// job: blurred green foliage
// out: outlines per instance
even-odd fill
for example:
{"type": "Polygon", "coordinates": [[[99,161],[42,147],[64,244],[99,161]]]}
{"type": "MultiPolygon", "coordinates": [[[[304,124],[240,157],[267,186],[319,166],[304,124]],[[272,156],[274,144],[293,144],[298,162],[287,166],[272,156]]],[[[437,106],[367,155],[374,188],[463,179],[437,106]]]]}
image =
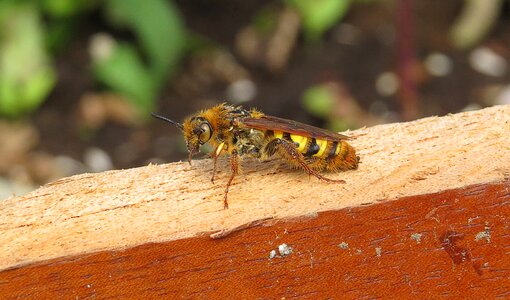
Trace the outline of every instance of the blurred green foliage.
{"type": "MultiPolygon", "coordinates": [[[[124,96],[136,106],[142,115],[153,109],[158,94],[168,78],[175,72],[184,54],[192,48],[193,44],[205,44],[196,36],[190,38],[177,8],[171,0],[0,0],[0,115],[18,117],[31,112],[38,108],[57,83],[57,75],[53,63],[54,56],[76,36],[76,29],[87,16],[101,11],[106,25],[111,26],[113,32],[131,33],[135,39],[118,40],[113,33],[95,44],[100,49],[91,49],[91,53],[99,54],[92,57],[92,76],[105,87],[124,96]]],[[[369,3],[381,0],[283,0],[285,4],[294,7],[301,15],[304,38],[308,41],[317,41],[343,18],[353,3],[369,3]]],[[[465,0],[464,10],[451,30],[451,38],[454,45],[461,48],[467,48],[477,44],[490,30],[495,23],[502,7],[503,0],[478,1],[474,0],[465,0]]],[[[322,91],[311,88],[304,96],[307,109],[317,115],[323,114],[330,104],[322,91]]],[[[263,9],[255,19],[255,25],[262,32],[271,32],[276,23],[276,11],[271,9],[263,9]]]]}
{"type": "Polygon", "coordinates": [[[163,0],[109,0],[104,2],[107,17],[116,27],[130,30],[134,33],[139,43],[138,47],[127,42],[113,44],[111,50],[107,56],[94,59],[93,68],[96,78],[111,88],[128,98],[145,114],[153,109],[157,93],[164,83],[167,76],[173,73],[182,57],[186,46],[185,31],[183,23],[176,7],[170,2],[163,0]]]}
{"type": "Polygon", "coordinates": [[[465,0],[464,5],[461,12],[453,24],[450,30],[450,38],[453,45],[458,48],[463,49],[467,49],[475,46],[490,33],[497,21],[503,7],[503,0],[465,0]]]}
{"type": "Polygon", "coordinates": [[[266,37],[269,36],[277,25],[278,12],[274,6],[266,6],[256,13],[254,17],[253,22],[258,33],[260,33],[266,37]]]}
{"type": "Polygon", "coordinates": [[[19,1],[1,1],[0,6],[0,114],[12,117],[16,117],[28,112],[32,111],[40,105],[56,83],[56,74],[44,45],[44,28],[35,2],[19,1]]]}
{"type": "Polygon", "coordinates": [[[53,56],[69,42],[83,17],[100,9],[104,12],[105,22],[116,29],[133,33],[136,41],[116,41],[112,38],[111,49],[100,52],[107,55],[92,58],[92,71],[95,78],[109,89],[124,96],[135,104],[142,115],[153,109],[157,95],[166,80],[176,69],[186,49],[187,41],[183,22],[176,7],[168,0],[100,0],[0,0],[0,115],[19,117],[36,109],[46,98],[56,84],[57,77],[52,61],[53,56]]]}
{"type": "Polygon", "coordinates": [[[331,130],[336,131],[343,131],[350,128],[351,124],[340,118],[335,117],[334,111],[339,102],[335,99],[337,96],[332,89],[327,85],[319,84],[310,87],[304,91],[301,101],[304,109],[316,117],[327,121],[326,127],[331,130]]]}
{"type": "Polygon", "coordinates": [[[317,117],[324,119],[328,118],[335,105],[335,101],[334,96],[331,91],[327,86],[323,85],[316,85],[310,87],[304,91],[302,98],[302,102],[304,109],[312,114],[317,117]]]}
{"type": "Polygon", "coordinates": [[[312,1],[308,0],[285,0],[288,4],[296,8],[300,14],[302,18],[304,34],[306,39],[313,42],[319,40],[326,31],[338,23],[338,22],[346,13],[351,4],[351,0],[316,0],[312,1]]]}
{"type": "Polygon", "coordinates": [[[97,7],[99,0],[40,0],[40,8],[44,13],[53,18],[67,18],[75,16],[91,10],[97,7]]]}
{"type": "Polygon", "coordinates": [[[64,48],[72,39],[75,35],[76,30],[86,15],[91,13],[99,7],[99,0],[39,0],[39,9],[41,14],[46,17],[45,37],[47,46],[50,52],[55,53],[64,48]]]}

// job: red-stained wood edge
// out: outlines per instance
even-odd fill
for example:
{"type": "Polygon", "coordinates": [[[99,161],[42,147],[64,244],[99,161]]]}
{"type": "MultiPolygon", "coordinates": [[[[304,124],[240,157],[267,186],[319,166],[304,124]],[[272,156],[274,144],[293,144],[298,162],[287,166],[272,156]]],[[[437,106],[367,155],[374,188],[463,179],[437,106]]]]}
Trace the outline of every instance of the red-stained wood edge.
{"type": "Polygon", "coordinates": [[[314,218],[295,220],[282,220],[240,230],[217,240],[204,236],[163,243],[147,244],[119,251],[109,251],[83,256],[54,260],[0,272],[0,299],[29,298],[75,299],[134,298],[138,299],[167,297],[216,299],[229,297],[242,298],[324,298],[328,297],[358,299],[382,297],[419,298],[510,298],[510,181],[500,183],[479,185],[433,194],[410,197],[373,205],[320,213],[314,218]],[[286,244],[292,248],[292,253],[284,257],[279,256],[278,245],[286,244]],[[277,257],[270,258],[271,250],[276,250],[277,257]]]}

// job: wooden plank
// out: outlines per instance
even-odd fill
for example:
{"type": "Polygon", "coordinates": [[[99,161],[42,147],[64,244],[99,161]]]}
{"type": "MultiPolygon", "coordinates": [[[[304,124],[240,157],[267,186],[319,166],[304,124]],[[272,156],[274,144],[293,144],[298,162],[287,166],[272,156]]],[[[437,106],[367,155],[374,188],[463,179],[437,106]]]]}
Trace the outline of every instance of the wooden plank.
{"type": "MultiPolygon", "coordinates": [[[[201,274],[221,278],[233,288],[216,287],[218,293],[239,290],[235,282],[245,278],[246,293],[265,287],[249,281],[250,268],[273,266],[279,270],[263,280],[269,287],[272,280],[300,295],[307,292],[294,285],[313,279],[300,277],[330,278],[377,285],[381,274],[371,270],[388,270],[387,290],[393,291],[398,279],[412,275],[427,282],[438,276],[446,282],[461,278],[457,271],[467,272],[468,259],[476,273],[492,270],[494,277],[487,279],[506,287],[495,274],[508,277],[508,245],[501,237],[507,237],[508,182],[510,177],[510,106],[499,106],[478,111],[356,130],[346,134],[357,137],[352,143],[361,158],[359,170],[329,175],[333,178],[346,180],[348,184],[328,184],[289,169],[278,161],[260,162],[247,159],[243,161],[244,173],[237,178],[230,194],[230,209],[223,210],[222,197],[228,172],[220,172],[215,184],[210,183],[211,160],[199,160],[190,167],[186,162],[93,174],[85,174],[59,180],[23,197],[0,200],[0,290],[7,296],[51,293],[64,296],[69,291],[81,297],[91,292],[87,278],[116,278],[116,281],[93,281],[104,286],[97,295],[115,295],[130,290],[117,281],[125,279],[127,284],[142,285],[140,278],[153,279],[152,291],[156,294],[158,280],[193,284],[187,291],[200,293],[201,274]],[[426,227],[413,231],[435,242],[417,254],[408,242],[408,228],[422,224],[426,227]],[[438,252],[449,256],[451,272],[430,273],[428,257],[440,258],[438,252]],[[276,249],[280,242],[290,244],[296,251],[288,257],[267,259],[270,249],[276,249]],[[343,242],[350,244],[346,252],[335,252],[329,247],[343,242]],[[485,260],[480,260],[478,246],[495,252],[485,260]],[[454,189],[451,195],[438,204],[436,196],[454,189]],[[235,239],[250,235],[262,237],[245,242],[235,239]],[[320,261],[309,271],[305,266],[317,257],[320,261]],[[329,274],[350,274],[349,269],[357,269],[352,278],[329,274]],[[469,198],[478,188],[485,197],[469,198]],[[270,227],[249,228],[261,222],[270,227]],[[285,239],[289,231],[296,232],[292,239],[285,239]],[[298,259],[293,264],[286,266],[288,258],[298,259]],[[406,266],[400,256],[414,263],[406,266]],[[210,234],[224,239],[210,240],[210,234]],[[423,206],[422,211],[414,211],[415,206],[423,206]],[[458,219],[450,219],[450,214],[458,214],[458,219]],[[39,287],[31,276],[42,282],[39,287]],[[385,253],[389,260],[381,263],[385,253]],[[475,233],[482,238],[472,240],[475,233]],[[96,269],[87,266],[98,264],[96,269]]],[[[504,295],[504,291],[493,288],[490,295],[504,295]]],[[[227,161],[221,161],[219,170],[228,170],[227,161]]],[[[165,293],[176,289],[166,285],[165,293]]],[[[130,292],[146,293],[133,287],[130,292]]],[[[445,261],[437,267],[444,271],[445,261]]],[[[327,281],[324,290],[332,285],[327,281]]]]}
{"type": "Polygon", "coordinates": [[[330,298],[359,299],[384,297],[425,298],[510,298],[510,181],[495,185],[477,185],[462,189],[405,198],[380,204],[320,213],[315,218],[281,221],[240,231],[221,239],[214,239],[204,236],[163,243],[147,244],[119,251],[106,251],[90,255],[55,260],[37,265],[0,272],[0,299],[17,298],[158,298],[162,297],[216,299],[228,297],[243,298],[308,298],[317,299],[330,298]],[[270,258],[270,253],[284,243],[293,249],[291,254],[270,258]]]}

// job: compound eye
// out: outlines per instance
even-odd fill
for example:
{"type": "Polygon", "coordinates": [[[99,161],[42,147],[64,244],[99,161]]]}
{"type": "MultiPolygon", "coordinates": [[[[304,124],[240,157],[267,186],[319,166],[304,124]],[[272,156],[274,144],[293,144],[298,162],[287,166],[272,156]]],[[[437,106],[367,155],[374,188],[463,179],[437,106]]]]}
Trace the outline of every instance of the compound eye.
{"type": "Polygon", "coordinates": [[[210,124],[207,122],[205,122],[200,125],[200,129],[201,133],[200,132],[199,139],[201,144],[204,144],[211,138],[212,134],[212,130],[210,124]]]}

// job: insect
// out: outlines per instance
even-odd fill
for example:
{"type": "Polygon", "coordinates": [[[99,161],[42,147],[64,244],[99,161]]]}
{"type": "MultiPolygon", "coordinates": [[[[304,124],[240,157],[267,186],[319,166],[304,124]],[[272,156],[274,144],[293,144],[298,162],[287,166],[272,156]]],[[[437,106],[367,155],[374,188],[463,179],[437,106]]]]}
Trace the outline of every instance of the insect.
{"type": "Polygon", "coordinates": [[[183,133],[189,155],[190,166],[193,155],[198,153],[201,146],[207,143],[211,144],[215,150],[211,154],[213,161],[213,172],[211,180],[214,184],[218,156],[225,154],[230,154],[231,174],[226,187],[224,197],[224,208],[228,208],[228,191],[239,170],[239,159],[244,156],[250,156],[262,160],[275,156],[282,158],[292,167],[299,168],[321,180],[328,182],[346,183],[342,180],[335,180],[324,177],[318,171],[343,171],[357,168],[359,160],[353,147],[346,142],[349,137],[322,129],[294,121],[267,115],[255,109],[247,110],[242,107],[223,103],[206,110],[201,111],[185,119],[182,125],[165,117],[152,113],[154,117],[170,123],[180,129],[183,133]]]}

